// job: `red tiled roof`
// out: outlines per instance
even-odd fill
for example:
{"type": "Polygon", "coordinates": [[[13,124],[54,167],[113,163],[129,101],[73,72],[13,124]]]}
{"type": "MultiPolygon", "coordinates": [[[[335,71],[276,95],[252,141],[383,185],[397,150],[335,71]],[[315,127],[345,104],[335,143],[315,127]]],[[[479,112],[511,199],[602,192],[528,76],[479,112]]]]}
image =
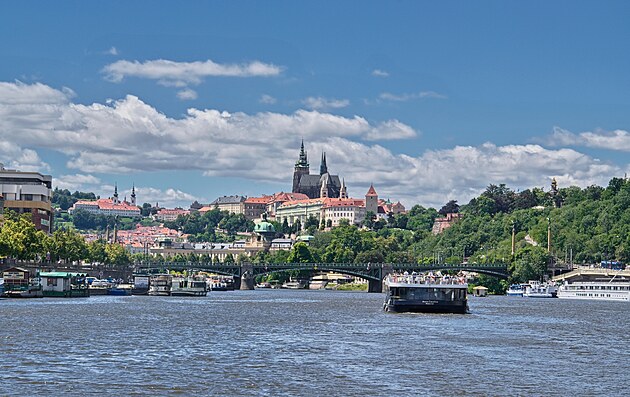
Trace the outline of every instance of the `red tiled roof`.
{"type": "Polygon", "coordinates": [[[377,196],[377,194],[373,186],[373,184],[372,183],[367,193],[366,192],[366,196],[377,196]]]}
{"type": "Polygon", "coordinates": [[[273,196],[264,196],[262,197],[247,197],[249,198],[245,199],[245,203],[254,204],[266,204],[271,200],[273,196]]]}
{"type": "Polygon", "coordinates": [[[327,198],[324,202],[324,208],[338,207],[345,206],[350,206],[361,207],[365,206],[365,200],[359,199],[350,198],[346,199],[334,198],[327,198]]]}

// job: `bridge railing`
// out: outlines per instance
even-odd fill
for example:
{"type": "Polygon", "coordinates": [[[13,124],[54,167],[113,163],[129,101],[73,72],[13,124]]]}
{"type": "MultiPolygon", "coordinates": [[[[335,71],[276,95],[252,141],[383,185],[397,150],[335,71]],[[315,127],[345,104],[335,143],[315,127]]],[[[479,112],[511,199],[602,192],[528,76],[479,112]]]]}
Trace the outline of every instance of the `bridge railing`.
{"type": "Polygon", "coordinates": [[[188,268],[192,269],[215,268],[238,267],[244,265],[257,267],[278,268],[303,268],[307,269],[316,268],[345,268],[349,269],[366,268],[381,268],[412,269],[460,269],[464,268],[469,269],[505,269],[508,265],[500,263],[476,264],[465,263],[457,264],[426,264],[404,263],[245,263],[241,264],[237,263],[192,262],[140,262],[133,264],[138,268],[168,268],[170,267],[179,269],[188,268]]]}

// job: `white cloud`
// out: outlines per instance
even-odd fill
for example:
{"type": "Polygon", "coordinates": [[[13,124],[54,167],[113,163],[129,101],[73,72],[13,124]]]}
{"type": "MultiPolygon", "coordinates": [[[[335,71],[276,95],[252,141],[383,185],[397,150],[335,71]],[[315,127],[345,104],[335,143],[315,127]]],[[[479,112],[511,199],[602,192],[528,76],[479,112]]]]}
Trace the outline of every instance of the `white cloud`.
{"type": "Polygon", "coordinates": [[[263,94],[259,100],[260,103],[265,104],[274,104],[277,102],[276,98],[266,94],[263,94]]]}
{"type": "Polygon", "coordinates": [[[102,71],[106,79],[112,82],[119,83],[126,77],[135,77],[156,80],[162,85],[182,87],[192,84],[200,84],[205,77],[213,76],[236,77],[267,77],[280,75],[282,67],[258,61],[240,64],[222,64],[216,63],[211,60],[190,62],[181,62],[159,59],[144,62],[121,60],[105,66],[102,71]]]}
{"type": "MultiPolygon", "coordinates": [[[[194,201],[204,202],[208,200],[198,197],[174,188],[161,189],[152,187],[136,187],[137,203],[139,205],[146,202],[153,204],[158,203],[161,207],[172,208],[179,206],[186,208],[194,201]]],[[[131,189],[121,191],[123,192],[121,193],[129,198],[131,194],[131,189]]]]}
{"type": "MultiPolygon", "coordinates": [[[[322,151],[326,151],[330,171],[345,178],[351,194],[362,197],[372,181],[381,196],[404,200],[405,204],[442,205],[450,198],[463,203],[481,192],[490,183],[505,183],[514,189],[547,186],[552,177],[556,177],[561,186],[575,185],[605,184],[612,176],[621,175],[627,170],[571,149],[550,150],[538,145],[513,145],[499,146],[489,143],[478,146],[457,146],[450,149],[426,151],[422,153],[397,154],[380,145],[368,142],[380,139],[413,138],[418,132],[396,119],[374,124],[359,116],[346,117],[315,111],[299,110],[291,114],[265,112],[254,114],[190,108],[182,118],[168,117],[136,97],[130,96],[105,104],[82,105],[70,102],[66,95],[49,87],[38,87],[42,100],[32,93],[29,86],[15,83],[16,87],[7,91],[12,95],[11,102],[0,93],[0,149],[0,154],[9,153],[16,159],[32,157],[26,162],[41,165],[41,160],[31,148],[43,147],[66,154],[68,168],[80,170],[80,174],[101,173],[126,173],[147,171],[198,170],[209,176],[234,177],[289,186],[301,138],[304,138],[313,170],[322,151]],[[34,103],[26,103],[29,97],[34,103]]],[[[147,190],[146,196],[161,203],[169,196],[173,201],[191,199],[186,194],[173,188],[158,192],[147,190]]],[[[139,196],[139,202],[150,201],[139,196]]]]}
{"type": "Polygon", "coordinates": [[[22,171],[49,172],[51,167],[46,163],[42,161],[37,152],[31,149],[23,148],[9,141],[0,141],[0,161],[6,169],[14,169],[22,171]]]}
{"type": "Polygon", "coordinates": [[[553,132],[546,140],[551,146],[583,146],[587,147],[620,151],[630,152],[630,133],[624,130],[604,131],[600,130],[592,132],[589,131],[576,134],[564,129],[558,127],[554,127],[553,132]]]}
{"type": "Polygon", "coordinates": [[[71,98],[76,95],[70,88],[63,87],[60,91],[40,83],[27,84],[17,81],[13,83],[5,82],[0,82],[0,106],[21,105],[37,105],[60,104],[68,103],[71,98]]]}
{"type": "Polygon", "coordinates": [[[418,99],[428,98],[443,99],[448,98],[444,95],[440,94],[433,91],[423,91],[416,93],[412,93],[394,94],[386,92],[380,94],[379,97],[381,100],[401,102],[418,99]]]}
{"type": "Polygon", "coordinates": [[[378,69],[376,69],[372,71],[371,75],[377,77],[388,77],[389,75],[389,73],[385,71],[378,69]]]}
{"type": "Polygon", "coordinates": [[[115,56],[119,55],[119,53],[116,47],[112,46],[109,50],[106,51],[107,54],[115,56]]]}
{"type": "Polygon", "coordinates": [[[307,108],[315,110],[335,109],[347,107],[350,103],[350,101],[346,99],[335,99],[333,98],[329,99],[321,97],[307,97],[302,102],[307,108]]]}
{"type": "Polygon", "coordinates": [[[72,191],[79,190],[84,191],[86,190],[93,191],[94,187],[101,184],[101,180],[93,175],[87,174],[77,174],[71,175],[64,175],[57,177],[55,177],[53,182],[54,186],[63,189],[67,189],[72,191]],[[90,190],[85,188],[90,187],[90,190]]]}
{"type": "Polygon", "coordinates": [[[177,93],[177,97],[181,100],[193,100],[197,99],[198,96],[196,91],[195,91],[191,89],[187,88],[182,90],[181,90],[177,93]]]}

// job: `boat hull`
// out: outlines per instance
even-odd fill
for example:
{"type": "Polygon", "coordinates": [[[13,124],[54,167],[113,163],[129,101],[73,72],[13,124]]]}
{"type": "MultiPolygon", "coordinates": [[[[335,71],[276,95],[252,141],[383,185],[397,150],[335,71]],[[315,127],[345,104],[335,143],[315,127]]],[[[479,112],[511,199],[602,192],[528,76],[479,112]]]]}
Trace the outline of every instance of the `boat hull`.
{"type": "Polygon", "coordinates": [[[42,291],[40,288],[39,290],[21,291],[5,291],[5,292],[3,296],[9,298],[41,298],[44,296],[42,291]]]}
{"type": "Polygon", "coordinates": [[[421,302],[411,302],[407,303],[403,302],[398,302],[384,305],[384,310],[388,312],[401,313],[439,313],[466,314],[468,311],[468,306],[466,302],[450,302],[428,301],[421,302]]]}
{"type": "Polygon", "coordinates": [[[207,291],[172,291],[170,296],[190,297],[200,297],[207,296],[207,291]]]}

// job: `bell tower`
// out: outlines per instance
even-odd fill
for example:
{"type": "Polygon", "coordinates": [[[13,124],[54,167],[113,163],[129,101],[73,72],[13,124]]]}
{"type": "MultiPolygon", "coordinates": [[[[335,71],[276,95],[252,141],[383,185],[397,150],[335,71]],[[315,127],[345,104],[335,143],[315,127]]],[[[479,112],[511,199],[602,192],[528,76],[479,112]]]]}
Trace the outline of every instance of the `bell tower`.
{"type": "Polygon", "coordinates": [[[302,175],[308,175],[310,171],[307,155],[307,153],[304,149],[304,144],[302,139],[300,152],[298,161],[295,164],[294,170],[292,192],[295,193],[300,193],[299,189],[300,181],[302,175]]]}

